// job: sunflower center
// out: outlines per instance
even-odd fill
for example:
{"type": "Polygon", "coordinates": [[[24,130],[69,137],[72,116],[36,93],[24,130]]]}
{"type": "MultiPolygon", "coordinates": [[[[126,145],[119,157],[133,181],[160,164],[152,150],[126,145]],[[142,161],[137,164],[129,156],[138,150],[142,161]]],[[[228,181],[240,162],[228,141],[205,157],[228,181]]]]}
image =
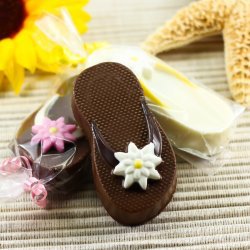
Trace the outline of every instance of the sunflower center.
{"type": "Polygon", "coordinates": [[[136,159],[134,162],[134,168],[139,169],[141,169],[143,165],[143,163],[141,159],[136,159]]]}
{"type": "Polygon", "coordinates": [[[58,131],[59,130],[55,127],[51,127],[49,130],[50,133],[53,134],[57,133],[58,131]]]}
{"type": "Polygon", "coordinates": [[[15,36],[15,34],[19,32],[20,28],[21,29],[26,16],[26,14],[24,0],[0,0],[0,40],[6,38],[15,36]]]}

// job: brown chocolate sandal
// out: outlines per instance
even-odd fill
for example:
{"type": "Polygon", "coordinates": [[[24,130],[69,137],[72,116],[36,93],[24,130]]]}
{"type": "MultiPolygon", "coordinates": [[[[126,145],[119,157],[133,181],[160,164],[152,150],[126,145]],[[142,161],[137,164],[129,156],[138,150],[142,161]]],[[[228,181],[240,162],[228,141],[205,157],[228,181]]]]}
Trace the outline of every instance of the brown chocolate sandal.
{"type": "Polygon", "coordinates": [[[109,214],[118,222],[125,225],[136,225],[141,224],[153,218],[161,212],[170,201],[175,190],[176,184],[176,165],[174,153],[167,138],[149,110],[144,100],[143,92],[136,77],[129,69],[122,65],[117,63],[102,63],[85,70],[76,80],[72,102],[73,111],[76,119],[86,133],[89,140],[92,151],[92,168],[96,189],[104,206],[109,214]]]}
{"type": "Polygon", "coordinates": [[[58,119],[60,117],[64,117],[66,124],[75,124],[75,120],[70,105],[72,97],[72,94],[67,94],[64,96],[55,95],[48,101],[46,105],[42,107],[26,118],[19,128],[16,135],[15,139],[11,145],[11,148],[14,154],[27,157],[31,164],[33,177],[44,181],[46,189],[50,194],[62,194],[63,199],[66,195],[83,189],[90,176],[90,168],[91,164],[90,159],[90,149],[87,140],[84,135],[79,135],[74,143],[66,142],[65,140],[65,151],[60,153],[52,147],[47,154],[41,154],[41,144],[31,145],[32,133],[32,127],[34,124],[36,119],[41,111],[48,106],[46,110],[46,116],[54,120],[58,119]]]}

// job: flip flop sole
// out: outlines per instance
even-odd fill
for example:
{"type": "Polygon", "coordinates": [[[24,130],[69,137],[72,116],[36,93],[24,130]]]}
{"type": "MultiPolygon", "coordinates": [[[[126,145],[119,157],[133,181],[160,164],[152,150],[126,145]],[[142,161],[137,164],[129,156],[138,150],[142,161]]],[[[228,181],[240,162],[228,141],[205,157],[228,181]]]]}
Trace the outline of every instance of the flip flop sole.
{"type": "Polygon", "coordinates": [[[161,157],[163,161],[157,168],[157,169],[163,179],[155,181],[148,180],[148,186],[146,190],[143,190],[136,184],[126,190],[122,185],[123,177],[112,174],[113,167],[106,163],[99,151],[91,129],[94,122],[102,135],[115,152],[124,152],[128,143],[133,142],[140,148],[144,147],[148,142],[148,129],[146,120],[141,105],[141,100],[144,96],[142,90],[136,77],[129,69],[122,65],[117,63],[102,63],[85,70],[80,74],[75,83],[74,91],[72,101],[72,108],[76,119],[87,135],[92,152],[92,171],[96,189],[103,204],[110,216],[120,223],[126,225],[136,225],[144,223],[159,214],[166,206],[170,201],[175,190],[176,182],[176,163],[174,154],[171,146],[166,136],[158,124],[162,139],[162,152],[161,157]]]}

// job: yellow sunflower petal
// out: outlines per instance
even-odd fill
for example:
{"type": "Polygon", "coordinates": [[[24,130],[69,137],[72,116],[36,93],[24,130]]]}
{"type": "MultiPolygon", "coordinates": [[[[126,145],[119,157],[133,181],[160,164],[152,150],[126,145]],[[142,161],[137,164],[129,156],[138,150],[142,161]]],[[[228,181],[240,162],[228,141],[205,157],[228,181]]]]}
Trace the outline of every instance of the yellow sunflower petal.
{"type": "Polygon", "coordinates": [[[44,64],[48,64],[48,68],[50,68],[50,65],[52,65],[56,63],[61,60],[62,54],[62,50],[61,46],[57,44],[46,36],[39,28],[35,28],[33,32],[33,38],[36,42],[35,44],[35,48],[37,55],[37,62],[40,63],[44,64]]]}
{"type": "Polygon", "coordinates": [[[40,7],[42,3],[42,1],[32,0],[27,0],[25,4],[26,11],[30,14],[30,13],[35,12],[40,9],[40,7]]]}
{"type": "Polygon", "coordinates": [[[34,73],[36,66],[36,61],[37,61],[35,48],[34,47],[34,43],[31,36],[29,32],[24,29],[15,37],[15,54],[16,62],[23,67],[27,69],[31,72],[34,73]]]}
{"type": "Polygon", "coordinates": [[[11,60],[7,66],[5,70],[5,74],[8,80],[11,84],[13,89],[16,94],[19,94],[24,81],[24,68],[16,63],[15,60],[11,60]]]}
{"type": "Polygon", "coordinates": [[[75,5],[82,6],[82,7],[86,5],[89,1],[90,0],[52,0],[44,0],[40,6],[40,8],[43,8],[45,10],[53,10],[57,8],[64,7],[72,6],[75,5]]]}
{"type": "Polygon", "coordinates": [[[69,7],[67,8],[71,16],[72,20],[76,27],[79,33],[83,34],[83,33],[87,32],[87,27],[86,22],[90,21],[91,18],[89,14],[86,12],[80,9],[80,6],[72,6],[74,7],[69,7]]]}
{"type": "Polygon", "coordinates": [[[53,16],[46,16],[41,19],[37,22],[36,40],[39,41],[40,46],[46,51],[53,51],[54,47],[60,47],[63,52],[62,57],[63,63],[74,64],[82,60],[86,55],[82,47],[82,43],[81,38],[78,33],[70,17],[70,15],[66,9],[61,11],[62,19],[59,19],[53,16]],[[70,29],[64,24],[66,23],[69,25],[70,29]],[[43,41],[41,44],[41,38],[43,41]]]}
{"type": "Polygon", "coordinates": [[[4,71],[6,69],[7,65],[12,58],[13,56],[14,49],[14,45],[13,40],[9,39],[2,39],[4,40],[0,41],[0,53],[1,57],[0,62],[0,70],[4,71]]]}
{"type": "Polygon", "coordinates": [[[68,8],[67,7],[76,5],[80,5],[81,7],[81,8],[86,5],[89,1],[90,0],[45,0],[41,1],[33,0],[29,0],[26,5],[26,8],[27,12],[32,14],[33,15],[37,15],[45,13],[43,12],[48,12],[52,13],[56,12],[58,8],[64,7],[68,8]]]}
{"type": "MultiPolygon", "coordinates": [[[[58,46],[53,45],[55,46],[49,50],[48,50],[43,49],[45,48],[38,45],[36,46],[37,58],[37,68],[47,72],[56,73],[60,71],[60,67],[62,66],[63,54],[62,48],[61,48],[58,46]]],[[[48,48],[50,46],[49,43],[49,41],[45,42],[45,44],[48,44],[48,48]]]]}
{"type": "Polygon", "coordinates": [[[37,69],[47,72],[52,73],[60,73],[61,69],[62,70],[60,65],[56,64],[53,64],[49,65],[41,61],[38,61],[37,65],[37,69]]]}
{"type": "Polygon", "coordinates": [[[109,45],[107,42],[94,42],[90,43],[84,43],[83,46],[84,50],[89,54],[93,53],[94,51],[99,49],[102,48],[103,48],[109,45]]]}
{"type": "Polygon", "coordinates": [[[49,65],[41,61],[38,61],[37,65],[37,69],[41,70],[45,72],[54,73],[60,73],[60,71],[62,71],[61,65],[57,64],[51,64],[49,65]]]}
{"type": "Polygon", "coordinates": [[[3,83],[4,73],[0,71],[0,92],[3,88],[3,83]]]}

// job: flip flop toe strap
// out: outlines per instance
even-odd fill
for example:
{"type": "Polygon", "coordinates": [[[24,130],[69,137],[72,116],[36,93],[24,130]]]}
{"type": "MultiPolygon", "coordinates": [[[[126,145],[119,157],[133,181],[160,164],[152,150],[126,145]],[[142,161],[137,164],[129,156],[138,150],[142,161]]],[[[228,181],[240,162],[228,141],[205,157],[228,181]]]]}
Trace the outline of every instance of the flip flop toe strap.
{"type": "MultiPolygon", "coordinates": [[[[142,109],[147,123],[148,131],[148,142],[154,144],[154,151],[155,155],[160,157],[162,152],[162,139],[160,131],[158,126],[155,121],[155,120],[151,114],[144,98],[142,98],[141,101],[142,109]]],[[[92,131],[95,143],[96,143],[98,151],[101,156],[106,163],[113,168],[120,162],[115,158],[115,152],[107,142],[103,136],[98,128],[97,124],[94,122],[92,122],[92,131]]]]}

